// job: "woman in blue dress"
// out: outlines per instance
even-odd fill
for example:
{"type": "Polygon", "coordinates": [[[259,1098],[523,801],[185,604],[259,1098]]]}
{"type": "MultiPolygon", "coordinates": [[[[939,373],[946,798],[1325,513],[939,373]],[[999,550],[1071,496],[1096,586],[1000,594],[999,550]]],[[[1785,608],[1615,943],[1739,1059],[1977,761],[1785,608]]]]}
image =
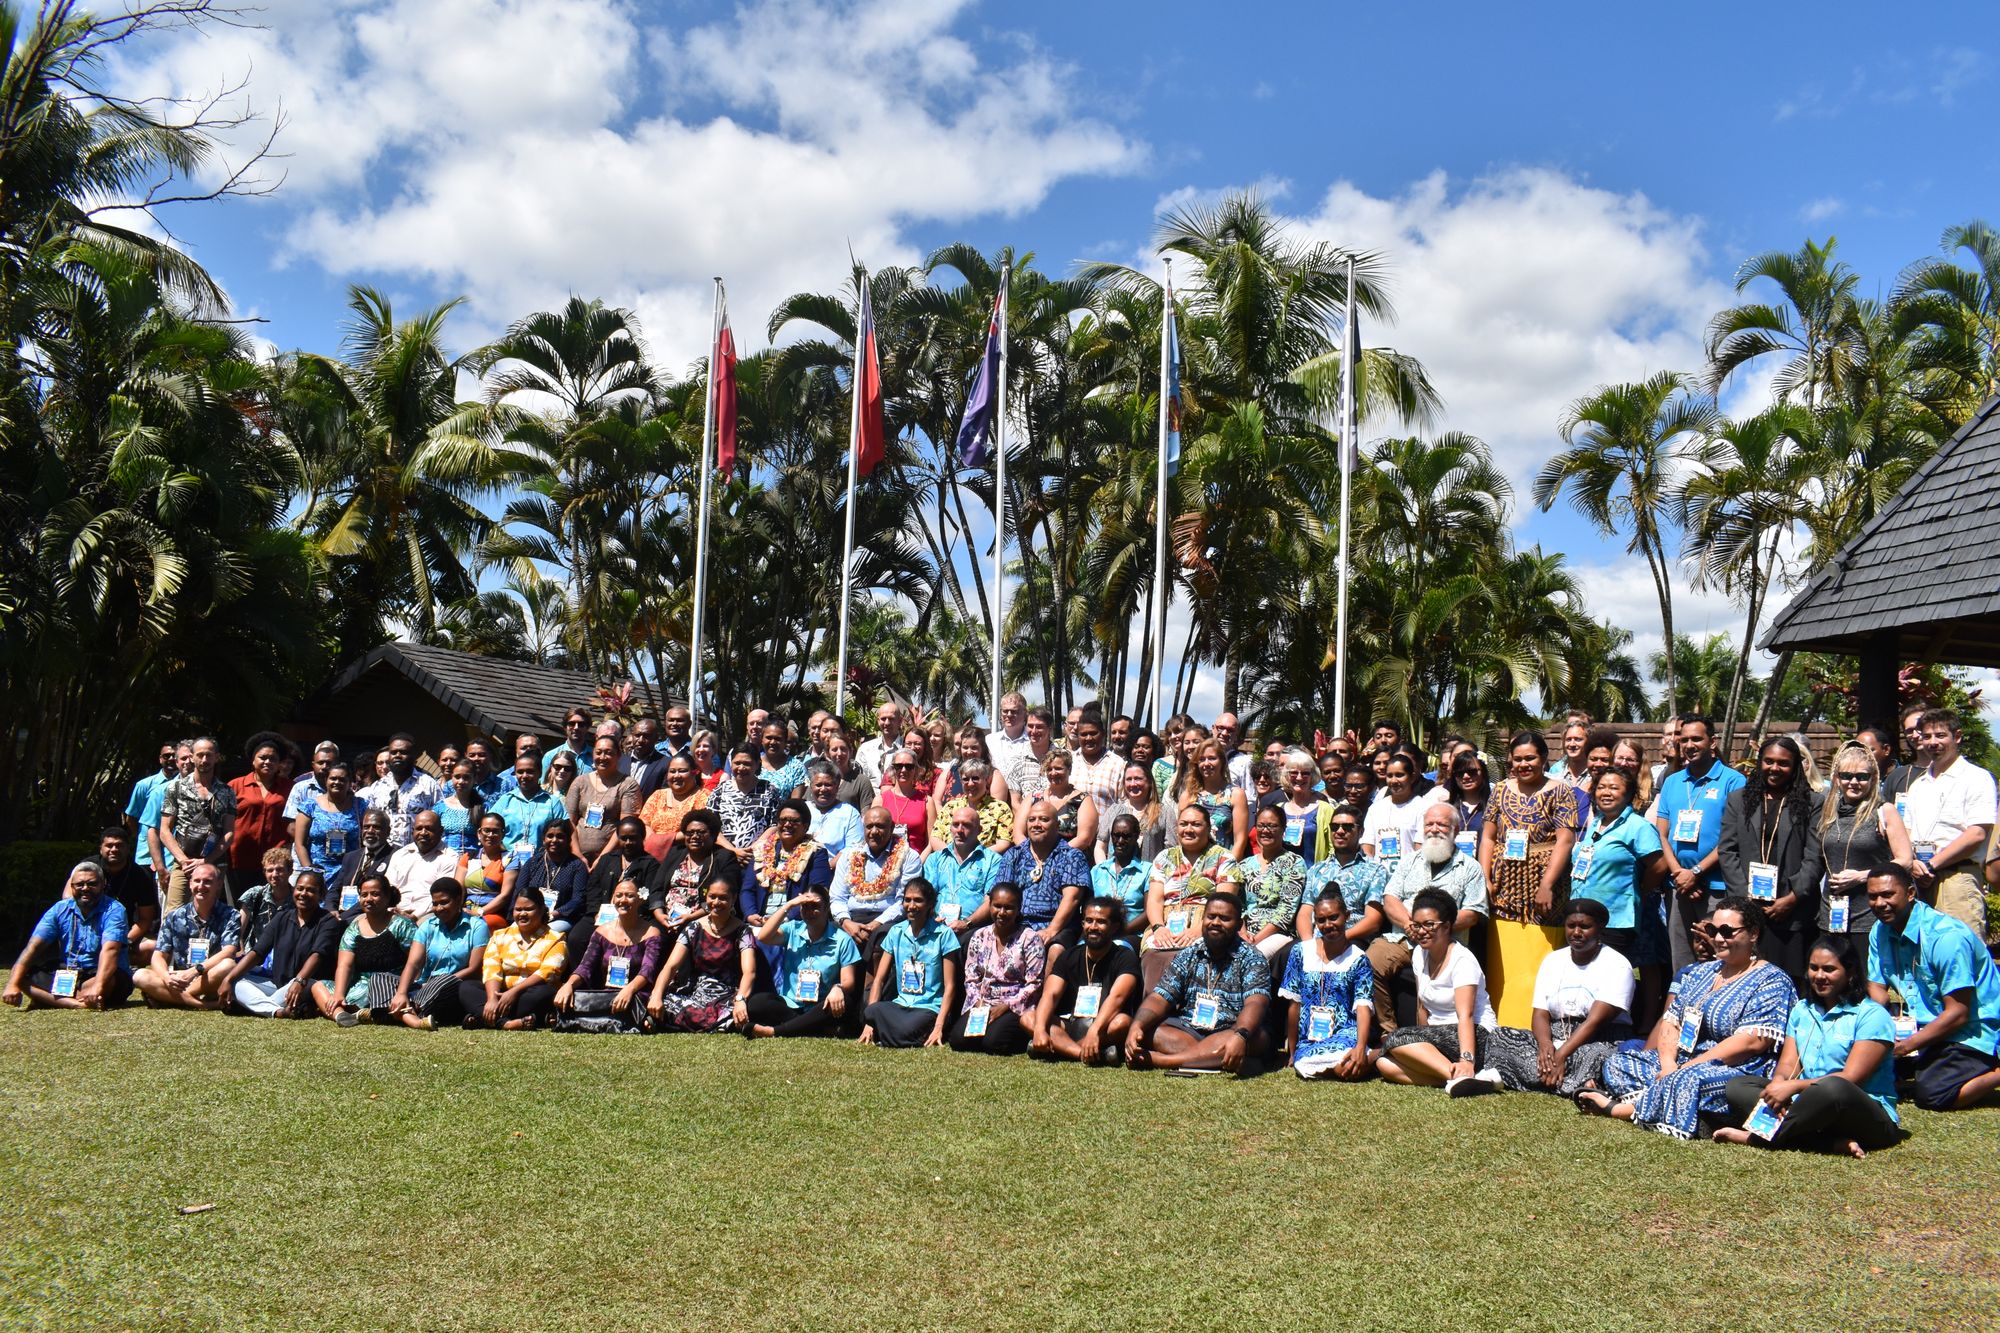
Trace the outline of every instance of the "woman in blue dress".
{"type": "Polygon", "coordinates": [[[1669,994],[1667,1007],[1646,1051],[1615,1053],[1604,1064],[1601,1090],[1584,1090],[1575,1098],[1580,1109],[1625,1120],[1684,1140],[1697,1136],[1703,1113],[1720,1119],[1731,1113],[1724,1086],[1737,1077],[1771,1075],[1797,991],[1781,969],[1755,956],[1764,921],[1762,909],[1746,896],[1732,894],[1721,900],[1709,920],[1716,958],[1685,970],[1669,994]]]}
{"type": "Polygon", "coordinates": [[[337,762],[328,769],[324,778],[325,793],[308,799],[294,822],[294,857],[301,866],[311,866],[329,880],[339,870],[347,853],[359,847],[361,818],[367,808],[367,801],[353,792],[351,769],[345,762],[337,762]]]}
{"type": "Polygon", "coordinates": [[[1363,1079],[1372,1066],[1368,1056],[1368,1040],[1372,1025],[1373,973],[1366,957],[1347,940],[1348,911],[1338,885],[1324,889],[1313,904],[1314,936],[1292,949],[1278,993],[1290,1006],[1284,1055],[1301,1078],[1330,1077],[1346,1080],[1363,1079]]]}

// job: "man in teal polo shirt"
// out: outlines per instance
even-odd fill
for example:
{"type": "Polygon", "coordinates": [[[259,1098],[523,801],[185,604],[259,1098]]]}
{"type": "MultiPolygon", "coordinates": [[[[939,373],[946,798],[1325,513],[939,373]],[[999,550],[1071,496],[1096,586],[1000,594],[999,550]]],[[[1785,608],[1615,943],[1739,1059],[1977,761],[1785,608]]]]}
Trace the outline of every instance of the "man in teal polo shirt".
{"type": "Polygon", "coordinates": [[[1897,1074],[1914,1080],[1913,1100],[1926,1110],[1945,1110],[1972,1106],[2000,1087],[2000,974],[1985,947],[1967,925],[1918,901],[1911,871],[1891,861],[1870,870],[1866,892],[1878,919],[1871,931],[1867,963],[1870,998],[1888,1008],[1895,1019],[1897,1074]]]}
{"type": "Polygon", "coordinates": [[[1726,891],[1717,853],[1728,795],[1746,785],[1745,775],[1715,758],[1712,723],[1700,713],[1682,716],[1678,734],[1683,767],[1663,780],[1658,796],[1655,825],[1664,852],[1668,895],[1668,930],[1672,966],[1675,973],[1697,961],[1691,943],[1693,928],[1726,891]]]}
{"type": "Polygon", "coordinates": [[[923,875],[937,891],[937,912],[939,921],[957,932],[962,942],[968,940],[972,931],[986,924],[993,916],[987,900],[997,880],[1001,862],[999,854],[980,843],[980,817],[970,806],[960,805],[953,810],[949,823],[952,839],[946,847],[930,853],[923,865],[923,875]]]}

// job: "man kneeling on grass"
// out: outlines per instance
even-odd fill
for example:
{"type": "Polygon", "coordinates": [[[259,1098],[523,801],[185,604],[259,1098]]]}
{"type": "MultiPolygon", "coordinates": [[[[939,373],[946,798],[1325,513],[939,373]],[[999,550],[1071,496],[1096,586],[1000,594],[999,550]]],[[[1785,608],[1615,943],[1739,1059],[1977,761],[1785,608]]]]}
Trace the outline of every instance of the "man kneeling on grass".
{"type": "Polygon", "coordinates": [[[197,862],[188,873],[189,900],[166,914],[150,964],[132,978],[149,1006],[219,1009],[227,995],[224,979],[232,972],[239,945],[239,915],[219,901],[223,872],[210,862],[197,862]]]}
{"type": "Polygon", "coordinates": [[[1134,1069],[1240,1072],[1265,1047],[1264,1020],[1269,1003],[1270,975],[1267,960],[1240,936],[1243,900],[1231,891],[1215,891],[1206,899],[1201,946],[1181,951],[1153,993],[1147,996],[1132,1024],[1127,1040],[1126,1061],[1134,1069]]]}
{"type": "Polygon", "coordinates": [[[1136,951],[1121,938],[1127,925],[1123,903],[1115,897],[1097,896],[1084,903],[1081,924],[1082,947],[1065,951],[1045,976],[1042,995],[1031,1020],[1031,1051],[1042,1058],[1074,1060],[1087,1064],[1114,1064],[1122,1061],[1122,1047],[1140,991],[1140,966],[1136,951]]]}
{"type": "Polygon", "coordinates": [[[68,878],[67,893],[40,918],[0,993],[0,1001],[15,1006],[69,1008],[101,1008],[122,1003],[133,985],[122,964],[128,926],[126,909],[107,894],[104,872],[95,860],[75,865],[68,878]]]}

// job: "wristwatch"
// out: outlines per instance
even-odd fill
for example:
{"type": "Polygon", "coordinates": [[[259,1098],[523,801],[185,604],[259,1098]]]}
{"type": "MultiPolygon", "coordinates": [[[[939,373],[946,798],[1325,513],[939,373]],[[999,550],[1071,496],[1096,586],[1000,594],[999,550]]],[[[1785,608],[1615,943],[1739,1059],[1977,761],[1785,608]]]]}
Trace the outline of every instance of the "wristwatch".
{"type": "Polygon", "coordinates": [[[1239,1026],[1232,1029],[1233,1033],[1246,1041],[1250,1038],[1251,1034],[1248,1030],[1239,1026]]]}

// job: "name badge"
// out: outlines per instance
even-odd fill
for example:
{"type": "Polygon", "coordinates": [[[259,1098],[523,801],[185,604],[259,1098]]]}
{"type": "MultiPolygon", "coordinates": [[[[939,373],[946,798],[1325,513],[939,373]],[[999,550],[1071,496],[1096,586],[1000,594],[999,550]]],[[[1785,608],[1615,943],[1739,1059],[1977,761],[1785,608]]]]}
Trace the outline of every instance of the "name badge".
{"type": "Polygon", "coordinates": [[[72,968],[62,968],[54,973],[50,994],[58,998],[74,998],[78,987],[79,970],[72,968]]]}
{"type": "Polygon", "coordinates": [[[1917,859],[1927,865],[1931,864],[1935,851],[1935,846],[1932,842],[1924,841],[1912,843],[1913,851],[1917,859]]]}
{"type": "Polygon", "coordinates": [[[796,993],[799,1002],[806,1004],[816,1003],[820,1000],[821,972],[815,969],[801,969],[797,976],[796,993]]]}
{"type": "Polygon", "coordinates": [[[609,924],[617,919],[617,913],[615,907],[609,903],[604,903],[598,907],[595,919],[595,924],[601,926],[609,924]]]}
{"type": "Polygon", "coordinates": [[[593,829],[602,828],[604,821],[604,807],[600,805],[592,805],[586,810],[583,822],[585,827],[593,829]]]}
{"type": "Polygon", "coordinates": [[[1829,899],[1829,931],[1836,933],[1846,932],[1849,928],[1850,898],[1846,893],[1829,899]]]}
{"type": "Polygon", "coordinates": [[[1205,991],[1198,993],[1191,1019],[1192,1026],[1204,1029],[1212,1029],[1219,1025],[1219,998],[1214,992],[1205,991]]]}
{"type": "Polygon", "coordinates": [[[972,1009],[966,1014],[965,1035],[970,1038],[986,1035],[989,1019],[989,1010],[983,1006],[972,1009]]]}
{"type": "Polygon", "coordinates": [[[922,993],[925,988],[926,972],[923,962],[911,957],[902,964],[899,974],[899,986],[903,993],[914,996],[922,993]]]}
{"type": "Polygon", "coordinates": [[[1504,859],[1512,861],[1526,860],[1528,852],[1528,832],[1524,829],[1509,829],[1505,836],[1503,851],[1504,859]]]}
{"type": "Polygon", "coordinates": [[[896,838],[902,839],[907,837],[909,830],[909,826],[904,823],[898,823],[894,825],[894,833],[896,838]]]}
{"type": "Polygon", "coordinates": [[[1907,793],[1899,793],[1895,799],[1894,806],[1899,819],[1907,822],[1907,793]]]}
{"type": "Polygon", "coordinates": [[[1167,920],[1167,928],[1171,934],[1178,935],[1185,933],[1189,927],[1190,915],[1186,909],[1176,909],[1168,913],[1167,920]]]}
{"type": "Polygon", "coordinates": [[[554,915],[557,897],[555,889],[545,887],[539,891],[549,915],[554,915]]]}
{"type": "Polygon", "coordinates": [[[607,984],[614,988],[621,988],[628,984],[630,977],[630,961],[624,957],[611,957],[607,964],[607,984]]]}
{"type": "Polygon", "coordinates": [[[1312,1006],[1308,1014],[1307,1040],[1316,1042],[1328,1040],[1332,1034],[1334,1023],[1334,1010],[1327,1006],[1312,1006]]]}
{"type": "Polygon", "coordinates": [[[1906,1013],[1900,1013],[1895,1016],[1893,1020],[1895,1034],[1898,1040],[1906,1039],[1914,1036],[1918,1029],[1918,1025],[1913,1015],[1906,1013]]]}
{"type": "Polygon", "coordinates": [[[1694,1051],[1698,1043],[1701,1027],[1701,1012],[1697,1009],[1685,1013],[1681,1022],[1677,1044],[1678,1050],[1685,1053],[1694,1051]]]}
{"type": "Polygon", "coordinates": [[[1478,835],[1470,831],[1460,830],[1454,837],[1454,845],[1457,850],[1467,855],[1477,855],[1478,835]]]}
{"type": "Polygon", "coordinates": [[[1594,858],[1594,845],[1589,843],[1579,845],[1572,859],[1572,878],[1587,881],[1594,858]]]}
{"type": "Polygon", "coordinates": [[[1378,848],[1378,856],[1382,859],[1400,859],[1402,855],[1402,839],[1400,833],[1392,831],[1384,831],[1380,837],[1378,848]]]}
{"type": "Polygon", "coordinates": [[[1686,808],[1677,812],[1672,829],[1672,840],[1676,842],[1696,843],[1700,840],[1703,816],[1699,808],[1686,808]]]}
{"type": "Polygon", "coordinates": [[[190,966],[199,967],[205,964],[210,957],[211,947],[210,941],[203,936],[189,940],[188,953],[190,966]]]}
{"type": "Polygon", "coordinates": [[[1288,846],[1299,847],[1302,843],[1304,835],[1305,815],[1288,814],[1286,818],[1286,825],[1284,841],[1288,846]]]}
{"type": "Polygon", "coordinates": [[[1073,1012],[1074,1017],[1088,1019],[1096,1018],[1100,1010],[1103,986],[1094,983],[1080,986],[1077,992],[1073,1012]]]}
{"type": "Polygon", "coordinates": [[[344,856],[347,849],[346,831],[342,829],[333,829],[328,832],[326,839],[326,846],[329,856],[344,856]]]}
{"type": "Polygon", "coordinates": [[[1749,864],[1749,895],[1753,900],[1767,902],[1775,900],[1778,895],[1778,874],[1777,867],[1769,863],[1754,862],[1749,864]]]}
{"type": "Polygon", "coordinates": [[[1768,1140],[1773,1137],[1782,1124],[1784,1116],[1774,1111],[1766,1102],[1759,1099],[1742,1126],[1752,1136],[1768,1140]]]}
{"type": "Polygon", "coordinates": [[[358,888],[353,885],[343,888],[340,899],[340,911],[345,912],[352,911],[358,907],[358,888]]]}

